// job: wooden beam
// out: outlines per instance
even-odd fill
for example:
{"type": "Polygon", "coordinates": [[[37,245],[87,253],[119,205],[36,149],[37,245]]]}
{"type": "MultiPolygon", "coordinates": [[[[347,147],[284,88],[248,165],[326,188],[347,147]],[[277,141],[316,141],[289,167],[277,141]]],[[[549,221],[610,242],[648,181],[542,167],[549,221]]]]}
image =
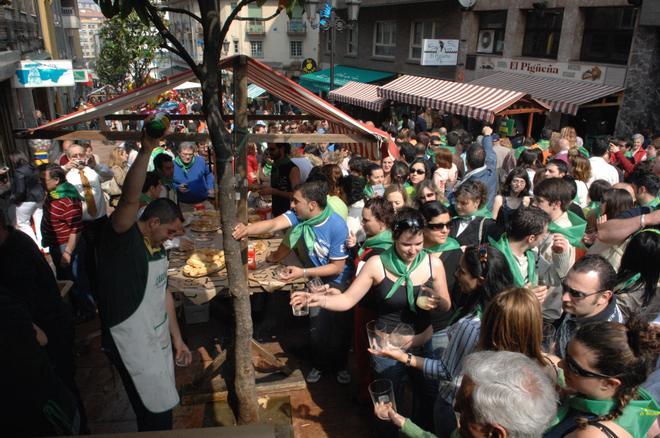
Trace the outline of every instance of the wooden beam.
{"type": "Polygon", "coordinates": [[[509,115],[525,114],[534,113],[542,113],[549,110],[537,108],[519,108],[517,109],[507,109],[497,113],[498,116],[509,115]]]}
{"type": "MultiPolygon", "coordinates": [[[[105,131],[83,130],[74,131],[62,130],[37,130],[32,131],[20,130],[15,131],[15,138],[26,139],[42,139],[78,141],[83,140],[106,141],[140,141],[143,134],[139,131],[105,131]]],[[[248,134],[248,142],[291,143],[375,143],[376,139],[356,134],[248,134]]],[[[208,141],[208,134],[177,133],[164,137],[175,142],[194,141],[208,141]]]]}

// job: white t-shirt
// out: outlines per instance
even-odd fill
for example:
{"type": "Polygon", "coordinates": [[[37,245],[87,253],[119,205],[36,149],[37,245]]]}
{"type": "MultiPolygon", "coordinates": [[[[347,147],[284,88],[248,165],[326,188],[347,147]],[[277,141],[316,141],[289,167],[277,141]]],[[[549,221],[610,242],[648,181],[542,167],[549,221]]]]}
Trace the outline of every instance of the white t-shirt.
{"type": "Polygon", "coordinates": [[[290,160],[299,168],[300,174],[300,182],[303,183],[306,181],[313,167],[312,163],[310,162],[308,158],[304,157],[295,157],[290,160]]]}
{"type": "Polygon", "coordinates": [[[600,157],[592,157],[589,159],[591,166],[592,176],[587,185],[590,186],[593,181],[600,179],[604,180],[608,182],[613,185],[619,182],[619,175],[615,167],[606,162],[604,158],[600,157]]]}

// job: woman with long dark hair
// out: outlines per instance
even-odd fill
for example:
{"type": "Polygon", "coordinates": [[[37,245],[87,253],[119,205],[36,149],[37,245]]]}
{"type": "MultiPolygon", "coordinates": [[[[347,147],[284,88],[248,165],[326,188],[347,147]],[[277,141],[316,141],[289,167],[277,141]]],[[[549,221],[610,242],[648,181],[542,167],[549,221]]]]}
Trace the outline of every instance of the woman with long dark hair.
{"type": "Polygon", "coordinates": [[[531,184],[526,170],[521,167],[516,167],[510,171],[501,187],[500,194],[494,198],[492,210],[493,219],[505,225],[512,211],[522,206],[529,206],[531,201],[530,194],[531,184]]]}
{"type": "MultiPolygon", "coordinates": [[[[601,224],[610,219],[615,219],[622,213],[632,208],[634,204],[632,197],[629,192],[623,189],[609,189],[604,192],[600,208],[601,214],[597,220],[597,224],[601,224]]],[[[626,246],[626,242],[615,244],[608,244],[596,238],[593,244],[588,250],[587,254],[597,254],[602,256],[608,260],[616,271],[619,267],[620,261],[626,246]]]]}
{"type": "Polygon", "coordinates": [[[409,179],[408,181],[413,190],[407,189],[414,197],[417,192],[419,184],[423,181],[432,179],[431,168],[429,163],[426,159],[418,157],[413,160],[410,165],[409,179]]]}

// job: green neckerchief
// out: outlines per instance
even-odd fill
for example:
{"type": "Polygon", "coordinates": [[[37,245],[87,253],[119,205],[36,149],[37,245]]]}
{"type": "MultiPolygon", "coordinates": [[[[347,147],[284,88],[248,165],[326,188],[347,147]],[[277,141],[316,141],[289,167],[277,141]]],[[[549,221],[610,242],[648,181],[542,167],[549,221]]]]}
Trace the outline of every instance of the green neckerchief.
{"type": "Polygon", "coordinates": [[[596,217],[600,216],[600,204],[599,202],[591,201],[585,210],[585,214],[591,211],[595,211],[596,213],[596,217]]]}
{"type": "Polygon", "coordinates": [[[648,203],[643,205],[644,207],[648,207],[652,209],[652,210],[656,210],[657,209],[659,204],[660,204],[660,197],[655,197],[653,200],[648,203]]]}
{"type": "MultiPolygon", "coordinates": [[[[630,401],[623,410],[623,414],[612,421],[616,424],[619,425],[634,437],[644,437],[660,413],[660,407],[650,394],[644,388],[638,388],[636,399],[630,401]]],[[[585,398],[582,396],[574,396],[561,406],[558,411],[557,416],[551,425],[549,429],[562,422],[572,410],[598,416],[610,414],[615,405],[615,400],[594,400],[585,398]]]]}
{"type": "MultiPolygon", "coordinates": [[[[462,316],[463,307],[458,307],[454,312],[450,318],[448,325],[449,326],[453,324],[461,318],[462,316]]],[[[482,319],[483,311],[482,305],[481,304],[477,304],[477,305],[474,312],[477,318],[480,320],[482,319]]],[[[467,315],[469,314],[464,314],[467,315]]]]}
{"type": "Polygon", "coordinates": [[[625,290],[635,283],[639,281],[641,277],[641,273],[636,273],[626,280],[623,281],[619,283],[615,286],[614,291],[615,293],[624,291],[625,290]]]}
{"type": "Polygon", "coordinates": [[[634,155],[632,151],[628,150],[628,151],[624,153],[624,157],[629,158],[633,158],[634,155]]]}
{"type": "Polygon", "coordinates": [[[373,197],[374,193],[372,186],[370,184],[366,184],[363,191],[364,196],[366,199],[370,199],[373,197]]]}
{"type": "Polygon", "coordinates": [[[271,182],[276,182],[279,178],[280,166],[286,165],[292,163],[292,162],[289,156],[285,156],[285,157],[272,163],[271,174],[271,182]]]}
{"type": "Polygon", "coordinates": [[[404,184],[404,188],[409,198],[414,198],[415,196],[416,191],[414,186],[408,181],[407,180],[404,184]]]}
{"type": "Polygon", "coordinates": [[[183,171],[185,176],[186,175],[192,167],[195,161],[194,155],[192,159],[189,164],[188,162],[187,164],[182,162],[181,157],[177,155],[174,159],[175,164],[177,164],[183,171]]]}
{"type": "Polygon", "coordinates": [[[586,159],[590,158],[590,154],[589,152],[584,146],[580,146],[578,149],[578,150],[586,159]]]}
{"type": "Polygon", "coordinates": [[[523,151],[528,150],[528,148],[523,146],[524,147],[519,147],[514,150],[514,156],[516,160],[520,160],[519,159],[523,151]]]}
{"type": "Polygon", "coordinates": [[[269,176],[271,174],[272,170],[272,163],[267,163],[263,165],[263,172],[265,176],[269,176]]]}
{"type": "Polygon", "coordinates": [[[570,244],[575,247],[583,248],[583,245],[581,241],[585,233],[587,222],[571,211],[567,211],[568,217],[571,223],[571,226],[567,227],[560,226],[553,222],[548,225],[548,231],[551,233],[558,233],[566,237],[570,244]]]}
{"type": "Polygon", "coordinates": [[[492,214],[490,210],[489,210],[487,206],[486,206],[481,207],[481,208],[469,215],[458,215],[455,217],[463,218],[467,218],[469,217],[476,218],[474,217],[492,218],[492,214]]]}
{"type": "MultiPolygon", "coordinates": [[[[519,268],[516,258],[510,247],[507,234],[505,232],[501,237],[499,241],[495,241],[492,237],[489,237],[490,244],[502,252],[508,263],[514,280],[514,284],[519,287],[525,287],[526,283],[523,275],[519,268]]],[[[535,257],[533,251],[527,250],[525,254],[528,264],[527,274],[528,282],[533,285],[537,285],[537,276],[535,262],[535,257]]]]}
{"type": "Polygon", "coordinates": [[[440,253],[460,248],[460,243],[452,237],[447,237],[445,243],[441,244],[437,244],[427,248],[424,248],[424,251],[429,254],[434,253],[440,253]]]}
{"type": "Polygon", "coordinates": [[[392,246],[393,242],[392,234],[391,230],[387,229],[373,236],[366,239],[363,244],[358,251],[358,257],[361,257],[365,250],[372,248],[379,248],[385,250],[389,249],[392,246]]]}
{"type": "Polygon", "coordinates": [[[539,140],[536,144],[541,150],[545,151],[549,148],[550,142],[550,141],[546,139],[541,139],[543,140],[539,140]]]}
{"type": "Polygon", "coordinates": [[[142,193],[141,192],[139,201],[141,205],[147,205],[153,201],[153,200],[150,196],[145,193],[142,193]]]}
{"type": "Polygon", "coordinates": [[[416,313],[415,300],[413,289],[413,283],[409,275],[420,265],[427,256],[424,251],[420,251],[411,264],[409,269],[406,264],[400,257],[396,251],[394,246],[392,246],[379,255],[385,270],[393,274],[398,277],[385,298],[386,300],[391,298],[405,280],[406,284],[407,300],[411,311],[416,313]]]}
{"type": "Polygon", "coordinates": [[[282,243],[289,248],[294,248],[301,237],[304,239],[305,246],[308,251],[312,251],[316,237],[313,228],[327,220],[331,216],[332,212],[330,207],[326,206],[324,210],[318,215],[314,217],[298,223],[298,224],[288,231],[283,240],[282,243]]]}
{"type": "Polygon", "coordinates": [[[63,182],[56,187],[53,191],[49,192],[50,199],[56,200],[64,198],[77,199],[83,199],[75,187],[71,184],[67,182],[63,182]]]}

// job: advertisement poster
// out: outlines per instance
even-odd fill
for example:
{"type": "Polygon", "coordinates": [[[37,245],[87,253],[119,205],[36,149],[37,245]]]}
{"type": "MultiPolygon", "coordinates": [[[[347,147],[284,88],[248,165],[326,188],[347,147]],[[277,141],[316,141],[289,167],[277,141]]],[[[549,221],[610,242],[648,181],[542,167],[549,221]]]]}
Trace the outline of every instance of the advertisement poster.
{"type": "Polygon", "coordinates": [[[457,62],[459,44],[459,40],[447,39],[424,39],[423,41],[421,65],[428,66],[455,66],[457,62]]]}
{"type": "Polygon", "coordinates": [[[25,60],[20,62],[13,78],[12,86],[15,88],[57,87],[70,87],[75,85],[73,69],[71,60],[53,60],[37,61],[25,60]]]}

